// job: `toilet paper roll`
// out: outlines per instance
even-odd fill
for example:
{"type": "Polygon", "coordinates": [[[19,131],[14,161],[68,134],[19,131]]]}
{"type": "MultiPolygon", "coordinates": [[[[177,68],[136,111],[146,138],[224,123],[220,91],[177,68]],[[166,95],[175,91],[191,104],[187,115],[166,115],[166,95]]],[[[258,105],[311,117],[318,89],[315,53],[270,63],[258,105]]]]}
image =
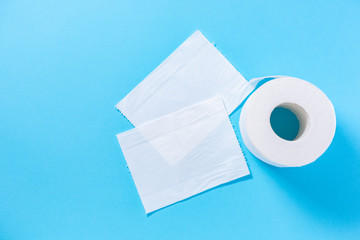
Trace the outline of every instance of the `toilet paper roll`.
{"type": "MultiPolygon", "coordinates": [[[[324,153],[329,146],[335,134],[336,122],[335,112],[332,104],[326,95],[318,88],[309,82],[299,79],[291,77],[281,77],[264,84],[255,91],[248,99],[244,105],[239,122],[241,134],[245,145],[257,158],[269,164],[280,167],[296,167],[306,165],[314,161],[324,153]],[[270,123],[270,116],[272,112],[276,107],[282,107],[288,109],[295,114],[299,121],[299,130],[296,138],[292,141],[285,140],[277,135],[273,130],[270,123]]],[[[252,83],[261,81],[257,79],[252,83]]]]}

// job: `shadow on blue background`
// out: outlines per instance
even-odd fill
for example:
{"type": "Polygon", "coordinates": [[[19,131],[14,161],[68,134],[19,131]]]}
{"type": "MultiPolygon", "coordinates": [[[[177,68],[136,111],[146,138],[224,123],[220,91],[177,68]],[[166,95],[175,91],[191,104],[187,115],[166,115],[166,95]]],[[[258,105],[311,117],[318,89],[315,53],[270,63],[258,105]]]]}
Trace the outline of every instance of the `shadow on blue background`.
{"type": "Polygon", "coordinates": [[[360,152],[349,139],[348,134],[344,129],[341,120],[338,124],[336,133],[330,148],[318,159],[310,165],[298,168],[277,168],[264,163],[262,167],[267,169],[273,177],[278,178],[278,182],[290,196],[295,201],[299,202],[303,206],[307,206],[311,212],[317,213],[318,217],[327,218],[331,221],[339,221],[346,225],[358,222],[360,218],[360,196],[358,193],[360,189],[360,183],[354,180],[359,175],[358,168],[360,157],[360,152]]]}
{"type": "MultiPolygon", "coordinates": [[[[261,167],[267,171],[277,182],[289,196],[292,200],[298,202],[300,207],[306,206],[309,211],[317,214],[319,218],[325,218],[331,221],[337,222],[339,221],[348,226],[355,224],[360,220],[360,183],[356,180],[359,175],[360,151],[356,146],[357,143],[350,140],[351,133],[347,132],[341,117],[338,121],[335,136],[328,150],[318,159],[312,164],[298,168],[280,168],[269,165],[258,160],[261,167]]],[[[275,133],[279,136],[287,140],[291,140],[295,138],[299,129],[299,121],[291,111],[284,108],[275,108],[270,118],[271,125],[275,133]]],[[[266,78],[257,85],[256,90],[267,82],[275,78],[266,78]]],[[[236,110],[241,110],[250,94],[245,100],[236,110]]]]}
{"type": "Polygon", "coordinates": [[[149,217],[156,213],[165,209],[181,203],[202,195],[220,188],[228,186],[245,181],[249,180],[253,178],[250,171],[250,174],[246,176],[233,180],[229,182],[225,183],[222,184],[204,191],[190,197],[174,203],[159,209],[147,214],[148,218],[149,217]]]}

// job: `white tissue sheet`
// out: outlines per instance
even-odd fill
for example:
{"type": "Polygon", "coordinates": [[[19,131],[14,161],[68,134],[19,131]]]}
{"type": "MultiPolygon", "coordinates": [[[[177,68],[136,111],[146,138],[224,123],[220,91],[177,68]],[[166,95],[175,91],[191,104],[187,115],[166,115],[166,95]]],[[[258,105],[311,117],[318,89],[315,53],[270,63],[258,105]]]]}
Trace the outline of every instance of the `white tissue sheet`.
{"type": "Polygon", "coordinates": [[[187,198],[219,185],[250,174],[248,168],[222,100],[218,98],[213,98],[188,107],[139,126],[126,132],[117,135],[121,147],[146,212],[149,213],[187,198]]]}
{"type": "Polygon", "coordinates": [[[124,98],[116,106],[135,127],[141,124],[213,97],[218,96],[223,99],[228,114],[235,110],[247,95],[254,89],[214,46],[202,35],[200,31],[196,31],[162,63],[124,98]]]}

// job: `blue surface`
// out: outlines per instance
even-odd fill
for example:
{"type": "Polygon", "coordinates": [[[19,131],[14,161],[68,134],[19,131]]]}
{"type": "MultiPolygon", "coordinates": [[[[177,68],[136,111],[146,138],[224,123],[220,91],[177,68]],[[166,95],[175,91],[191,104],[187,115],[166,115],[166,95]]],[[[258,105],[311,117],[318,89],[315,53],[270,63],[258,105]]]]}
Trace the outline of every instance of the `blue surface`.
{"type": "MultiPolygon", "coordinates": [[[[1,0],[0,5],[0,172],[0,239],[359,239],[360,233],[360,92],[360,2],[356,0],[318,1],[217,1],[159,2],[155,3],[135,1],[31,1],[1,0]],[[313,164],[299,169],[280,169],[263,164],[244,149],[252,174],[251,178],[221,187],[165,209],[146,217],[116,138],[114,134],[130,129],[131,125],[112,107],[144,78],[196,29],[200,29],[247,79],[276,74],[293,76],[308,80],[323,90],[333,102],[337,115],[337,130],[333,143],[325,154],[313,164]]],[[[238,132],[239,110],[230,117],[238,132]]]]}

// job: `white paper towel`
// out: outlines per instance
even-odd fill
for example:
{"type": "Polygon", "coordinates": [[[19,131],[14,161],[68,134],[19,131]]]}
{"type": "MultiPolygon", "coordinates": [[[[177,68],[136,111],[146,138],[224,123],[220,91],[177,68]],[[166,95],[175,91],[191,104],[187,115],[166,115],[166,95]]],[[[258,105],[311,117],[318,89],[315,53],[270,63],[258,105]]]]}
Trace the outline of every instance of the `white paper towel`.
{"type": "Polygon", "coordinates": [[[117,135],[121,147],[146,212],[149,213],[219,185],[249,174],[248,168],[222,101],[218,98],[212,98],[139,126],[126,132],[117,135]]]}
{"type": "Polygon", "coordinates": [[[196,31],[162,63],[126,96],[116,106],[135,127],[141,124],[205,100],[217,96],[223,99],[226,108],[229,114],[234,110],[253,89],[253,88],[243,77],[213,45],[202,35],[200,31],[196,31]]]}
{"type": "MultiPolygon", "coordinates": [[[[336,123],[336,119],[334,109],[332,104],[325,94],[315,86],[308,82],[303,80],[291,77],[276,77],[277,79],[269,81],[257,89],[247,100],[242,110],[239,123],[242,137],[246,146],[256,157],[269,164],[280,167],[289,167],[302,166],[310,163],[316,160],[329,146],[335,133],[336,123]],[[298,118],[300,125],[299,133],[293,141],[290,141],[280,138],[273,130],[270,123],[270,116],[272,112],[276,107],[281,107],[286,108],[293,112],[298,118]]],[[[265,78],[260,78],[251,81],[254,85],[265,78]]]]}

